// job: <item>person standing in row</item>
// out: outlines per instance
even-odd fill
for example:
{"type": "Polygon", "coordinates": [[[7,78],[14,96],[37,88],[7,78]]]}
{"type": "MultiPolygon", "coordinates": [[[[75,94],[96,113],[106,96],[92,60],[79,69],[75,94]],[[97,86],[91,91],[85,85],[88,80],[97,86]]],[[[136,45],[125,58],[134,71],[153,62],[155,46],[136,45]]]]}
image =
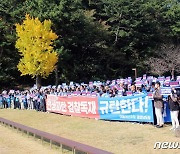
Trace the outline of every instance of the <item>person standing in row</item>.
{"type": "Polygon", "coordinates": [[[155,91],[153,93],[154,105],[155,109],[155,113],[157,121],[157,125],[155,126],[158,128],[162,128],[164,123],[163,116],[163,109],[164,105],[163,104],[163,100],[160,87],[160,83],[158,80],[155,85],[155,91]]]}
{"type": "Polygon", "coordinates": [[[172,130],[176,130],[174,129],[178,128],[179,124],[178,116],[179,112],[179,108],[180,110],[178,100],[177,90],[173,88],[172,89],[171,94],[168,98],[169,105],[171,117],[172,124],[172,128],[169,129],[172,130]]]}

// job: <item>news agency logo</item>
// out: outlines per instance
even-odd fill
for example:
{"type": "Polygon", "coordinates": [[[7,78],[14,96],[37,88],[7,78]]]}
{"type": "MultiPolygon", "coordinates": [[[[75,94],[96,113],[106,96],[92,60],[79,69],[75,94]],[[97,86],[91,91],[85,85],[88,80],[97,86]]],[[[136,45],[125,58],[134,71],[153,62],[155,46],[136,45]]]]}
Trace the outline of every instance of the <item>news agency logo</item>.
{"type": "Polygon", "coordinates": [[[155,142],[154,147],[154,149],[180,149],[180,143],[178,142],[155,142]]]}

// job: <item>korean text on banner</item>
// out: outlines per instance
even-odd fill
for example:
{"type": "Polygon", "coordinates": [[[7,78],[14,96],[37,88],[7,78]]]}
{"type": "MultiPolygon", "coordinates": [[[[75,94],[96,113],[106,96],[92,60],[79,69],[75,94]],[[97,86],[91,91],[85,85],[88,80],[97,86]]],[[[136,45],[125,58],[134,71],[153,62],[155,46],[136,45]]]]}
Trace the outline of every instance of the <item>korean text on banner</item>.
{"type": "Polygon", "coordinates": [[[153,122],[154,117],[153,116],[153,111],[152,100],[148,99],[148,96],[144,94],[141,95],[133,96],[118,97],[112,98],[107,98],[99,97],[98,101],[99,107],[99,109],[100,119],[113,120],[130,121],[149,122],[153,122]]]}
{"type": "Polygon", "coordinates": [[[85,97],[81,96],[73,97],[64,97],[52,95],[48,95],[47,98],[46,103],[46,107],[47,111],[52,112],[69,115],[82,117],[95,118],[99,119],[98,106],[98,98],[96,97],[85,97]]]}

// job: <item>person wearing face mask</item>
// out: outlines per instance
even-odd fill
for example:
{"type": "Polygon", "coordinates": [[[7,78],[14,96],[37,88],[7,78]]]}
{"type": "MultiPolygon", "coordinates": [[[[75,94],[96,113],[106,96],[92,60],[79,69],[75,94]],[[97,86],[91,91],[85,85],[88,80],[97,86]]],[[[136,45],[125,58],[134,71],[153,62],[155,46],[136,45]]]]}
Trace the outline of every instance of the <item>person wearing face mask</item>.
{"type": "Polygon", "coordinates": [[[178,97],[177,92],[175,88],[172,88],[171,94],[168,98],[168,100],[170,111],[171,118],[172,124],[172,128],[169,129],[172,130],[176,130],[174,129],[178,128],[179,124],[178,116],[179,112],[180,107],[179,109],[178,97]]]}
{"type": "Polygon", "coordinates": [[[163,118],[163,113],[162,115],[164,105],[163,104],[163,100],[160,87],[160,82],[157,81],[155,85],[155,91],[153,93],[154,105],[155,109],[155,113],[157,121],[157,123],[156,127],[158,128],[162,128],[164,123],[163,118]]]}

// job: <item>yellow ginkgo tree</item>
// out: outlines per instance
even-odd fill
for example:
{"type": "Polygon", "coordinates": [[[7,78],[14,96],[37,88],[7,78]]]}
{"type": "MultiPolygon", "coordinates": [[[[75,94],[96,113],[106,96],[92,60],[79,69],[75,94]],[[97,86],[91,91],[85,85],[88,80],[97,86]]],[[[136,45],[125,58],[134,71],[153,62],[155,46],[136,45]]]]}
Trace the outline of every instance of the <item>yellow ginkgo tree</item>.
{"type": "Polygon", "coordinates": [[[59,37],[51,30],[52,21],[48,20],[44,20],[42,23],[38,18],[29,17],[31,16],[27,14],[25,17],[25,19],[22,24],[16,24],[17,40],[15,45],[19,52],[20,52],[21,58],[17,66],[19,71],[21,72],[21,75],[31,75],[33,78],[36,77],[36,84],[39,89],[40,85],[40,81],[41,77],[46,78],[55,68],[55,66],[58,60],[58,57],[57,52],[54,51],[53,46],[53,41],[59,37]]]}

